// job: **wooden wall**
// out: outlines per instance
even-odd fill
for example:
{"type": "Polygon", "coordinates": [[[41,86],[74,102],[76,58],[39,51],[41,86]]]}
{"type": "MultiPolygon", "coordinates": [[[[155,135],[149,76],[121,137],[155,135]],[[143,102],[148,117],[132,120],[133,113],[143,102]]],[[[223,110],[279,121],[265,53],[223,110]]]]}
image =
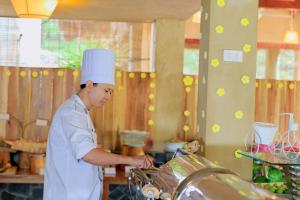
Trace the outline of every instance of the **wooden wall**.
{"type": "MultiPolygon", "coordinates": [[[[45,68],[41,69],[33,68],[0,67],[0,113],[8,113],[16,118],[23,124],[29,124],[25,129],[23,136],[24,138],[35,141],[46,141],[49,127],[39,127],[34,124],[36,119],[44,119],[51,121],[53,115],[58,107],[69,97],[79,89],[80,72],[76,70],[66,69],[55,69],[45,68]]],[[[155,73],[151,73],[137,72],[133,73],[116,71],[116,82],[114,94],[112,100],[102,107],[94,109],[91,113],[98,135],[98,142],[106,148],[114,149],[121,143],[119,133],[123,130],[143,130],[150,131],[152,137],[156,134],[158,135],[163,133],[153,133],[153,123],[155,123],[155,98],[160,98],[156,96],[155,73]]],[[[278,113],[289,112],[295,112],[296,123],[300,123],[300,82],[294,81],[257,80],[256,85],[256,97],[255,120],[279,124],[281,132],[287,129],[288,123],[288,117],[280,117],[278,113]]],[[[196,119],[197,89],[198,79],[192,76],[182,76],[182,83],[184,86],[183,97],[183,105],[179,108],[182,113],[182,121],[180,125],[183,130],[179,133],[173,133],[174,135],[179,134],[182,139],[191,139],[196,137],[196,119]]],[[[4,137],[8,139],[15,140],[21,137],[21,132],[15,120],[6,121],[0,120],[0,137],[4,137]]],[[[172,101],[171,95],[166,101],[172,101]]]]}
{"type": "MultiPolygon", "coordinates": [[[[68,69],[62,69],[42,68],[44,69],[32,68],[0,67],[0,113],[9,113],[11,117],[16,117],[26,128],[22,137],[34,141],[46,141],[49,127],[44,127],[36,126],[34,122],[38,119],[44,119],[51,121],[53,115],[59,106],[69,97],[79,89],[80,71],[68,69]]],[[[102,107],[94,109],[91,114],[98,136],[98,142],[106,148],[115,149],[120,143],[119,133],[123,130],[143,130],[150,131],[152,138],[154,135],[153,129],[155,106],[154,104],[156,96],[155,73],[149,73],[139,72],[133,73],[116,71],[116,82],[114,94],[112,100],[102,107]]],[[[190,91],[183,96],[185,104],[179,109],[183,112],[189,109],[189,116],[182,115],[182,126],[189,126],[189,130],[186,129],[179,133],[175,133],[186,139],[195,137],[196,110],[194,109],[197,101],[195,91],[195,81],[191,81],[194,83],[189,83],[190,91]]],[[[0,121],[0,136],[13,140],[17,139],[21,137],[21,132],[15,120],[12,119],[8,121],[0,121]]],[[[172,102],[172,97],[167,100],[172,102]]],[[[194,79],[192,76],[188,79],[194,79]]]]}

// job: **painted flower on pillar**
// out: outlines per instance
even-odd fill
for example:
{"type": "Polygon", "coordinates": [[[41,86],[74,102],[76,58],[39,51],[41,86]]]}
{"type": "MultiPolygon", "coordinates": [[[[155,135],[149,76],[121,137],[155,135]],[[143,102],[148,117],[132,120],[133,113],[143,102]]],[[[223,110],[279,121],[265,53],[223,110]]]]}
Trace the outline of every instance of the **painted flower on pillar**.
{"type": "Polygon", "coordinates": [[[156,86],[157,85],[153,82],[150,83],[150,88],[154,89],[156,86]]]}
{"type": "Polygon", "coordinates": [[[183,128],[184,132],[188,132],[190,130],[190,126],[188,125],[184,125],[184,126],[183,128]]]}
{"type": "Polygon", "coordinates": [[[7,76],[11,76],[11,74],[10,70],[6,69],[8,70],[5,70],[5,75],[7,76]]]}
{"type": "Polygon", "coordinates": [[[145,79],[146,77],[147,76],[145,72],[142,72],[140,76],[142,79],[145,79]]]}
{"type": "Polygon", "coordinates": [[[189,76],[185,76],[183,80],[185,86],[191,86],[193,83],[193,77],[189,76]]]}
{"type": "Polygon", "coordinates": [[[237,149],[234,153],[235,158],[242,158],[242,155],[240,153],[243,151],[239,149],[237,149]]]}
{"type": "Polygon", "coordinates": [[[152,93],[150,93],[148,97],[150,100],[154,99],[155,97],[156,96],[152,93]]]}
{"type": "Polygon", "coordinates": [[[130,74],[129,72],[129,78],[133,79],[135,76],[135,74],[131,72],[130,74]]]}
{"type": "Polygon", "coordinates": [[[247,53],[251,52],[252,48],[252,45],[248,44],[244,44],[243,46],[243,50],[246,54],[247,53]]]}
{"type": "Polygon", "coordinates": [[[219,60],[217,58],[213,58],[211,61],[211,66],[214,66],[212,67],[217,68],[220,64],[219,60]]]}
{"type": "Polygon", "coordinates": [[[215,28],[215,32],[219,34],[222,34],[224,31],[224,27],[221,25],[217,25],[215,28]]]}
{"type": "Polygon", "coordinates": [[[221,97],[222,96],[226,95],[225,94],[225,89],[221,87],[217,89],[216,94],[221,97]]]}
{"type": "Polygon", "coordinates": [[[220,125],[218,124],[213,124],[213,126],[211,128],[212,132],[215,133],[219,133],[221,129],[220,125]]]}
{"type": "Polygon", "coordinates": [[[250,80],[250,77],[247,75],[243,75],[241,78],[242,85],[243,84],[245,85],[249,84],[250,80]]]}
{"type": "Polygon", "coordinates": [[[225,0],[217,0],[217,3],[218,7],[224,7],[225,5],[225,0]]]}
{"type": "Polygon", "coordinates": [[[186,93],[190,93],[191,92],[191,88],[190,87],[186,87],[185,89],[186,93]]]}
{"type": "Polygon", "coordinates": [[[155,106],[153,105],[149,105],[148,110],[151,112],[155,111],[155,106]]]}
{"type": "Polygon", "coordinates": [[[244,115],[245,114],[241,111],[239,110],[235,112],[234,115],[236,119],[242,119],[244,115]]]}
{"type": "Polygon", "coordinates": [[[27,74],[26,71],[21,71],[20,74],[21,77],[26,77],[27,74]]]}
{"type": "Polygon", "coordinates": [[[267,90],[268,89],[272,88],[272,85],[269,81],[266,85],[267,90]]]}
{"type": "Polygon", "coordinates": [[[117,78],[121,78],[122,76],[122,75],[121,71],[117,70],[119,71],[116,71],[116,76],[117,78]]]}
{"type": "Polygon", "coordinates": [[[291,90],[295,89],[295,84],[294,83],[290,83],[289,86],[290,91],[291,90]]]}
{"type": "Polygon", "coordinates": [[[34,77],[34,78],[38,77],[38,72],[34,71],[33,73],[32,71],[32,77],[34,77]]]}
{"type": "Polygon", "coordinates": [[[256,85],[256,88],[258,88],[259,84],[257,81],[255,85],[256,85]]]}
{"type": "Polygon", "coordinates": [[[148,125],[150,126],[154,125],[154,120],[150,119],[149,121],[148,119],[148,125]]]}
{"type": "Polygon", "coordinates": [[[150,73],[150,78],[154,79],[156,76],[157,75],[153,72],[150,73]]]}
{"type": "Polygon", "coordinates": [[[186,117],[190,116],[190,112],[187,110],[184,111],[184,116],[186,117]]]}
{"type": "Polygon", "coordinates": [[[74,70],[73,73],[73,77],[75,77],[75,78],[79,76],[79,74],[77,70],[74,70]]]}
{"type": "Polygon", "coordinates": [[[64,71],[63,70],[59,70],[57,73],[58,76],[61,77],[64,75],[64,71]]]}
{"type": "Polygon", "coordinates": [[[285,85],[281,82],[279,82],[278,85],[278,89],[282,89],[284,86],[285,85]]]}
{"type": "Polygon", "coordinates": [[[242,18],[240,22],[242,26],[247,27],[249,24],[249,19],[247,18],[242,18]]]}

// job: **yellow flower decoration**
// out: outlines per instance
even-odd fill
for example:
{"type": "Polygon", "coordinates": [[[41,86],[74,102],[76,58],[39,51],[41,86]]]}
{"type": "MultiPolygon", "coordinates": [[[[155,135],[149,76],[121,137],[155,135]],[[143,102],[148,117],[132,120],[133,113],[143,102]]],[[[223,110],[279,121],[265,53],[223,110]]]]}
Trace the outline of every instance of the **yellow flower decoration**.
{"type": "Polygon", "coordinates": [[[284,86],[285,85],[281,82],[279,83],[278,84],[278,89],[282,89],[284,86]]]}
{"type": "Polygon", "coordinates": [[[117,72],[116,70],[116,76],[117,78],[121,78],[122,76],[122,72],[118,70],[117,72]]]}
{"type": "Polygon", "coordinates": [[[148,97],[150,100],[151,98],[151,100],[155,98],[155,95],[152,93],[150,93],[148,97]]]}
{"type": "Polygon", "coordinates": [[[244,115],[245,114],[241,111],[239,110],[234,113],[236,119],[242,119],[244,115]]]}
{"type": "Polygon", "coordinates": [[[268,82],[266,85],[267,90],[268,89],[272,88],[272,84],[268,82]]]}
{"type": "Polygon", "coordinates": [[[49,71],[47,70],[43,70],[43,74],[44,76],[48,76],[49,75],[49,71]]]}
{"type": "Polygon", "coordinates": [[[255,85],[257,89],[259,85],[257,81],[255,85]]]}
{"type": "Polygon", "coordinates": [[[214,125],[211,127],[212,132],[215,133],[219,133],[221,129],[220,125],[216,124],[212,124],[214,125]]]}
{"type": "Polygon", "coordinates": [[[129,78],[133,79],[135,76],[135,74],[131,72],[130,74],[129,72],[129,78]]]}
{"type": "Polygon", "coordinates": [[[21,77],[26,77],[27,74],[26,71],[21,71],[20,74],[21,77]]]}
{"type": "Polygon", "coordinates": [[[33,73],[32,71],[32,77],[34,77],[34,78],[38,77],[38,72],[34,71],[33,73]]]}
{"type": "Polygon", "coordinates": [[[141,76],[142,79],[145,79],[147,75],[145,72],[142,72],[140,76],[141,76]]]}
{"type": "Polygon", "coordinates": [[[5,70],[5,74],[6,76],[10,76],[11,74],[10,70],[5,70]]]}
{"type": "Polygon", "coordinates": [[[250,77],[247,75],[243,75],[241,79],[241,81],[244,85],[249,84],[250,80],[250,77]]]}
{"type": "Polygon", "coordinates": [[[59,70],[57,73],[58,76],[61,77],[64,75],[64,71],[63,70],[59,70]]]}
{"type": "Polygon", "coordinates": [[[153,82],[150,83],[150,88],[152,88],[152,89],[156,87],[156,84],[153,82]]]}
{"type": "Polygon", "coordinates": [[[243,157],[240,153],[243,151],[239,149],[237,149],[234,153],[235,158],[239,158],[243,157]]]}
{"type": "Polygon", "coordinates": [[[242,26],[247,27],[249,24],[249,19],[247,18],[242,18],[240,22],[242,26]]]}
{"type": "Polygon", "coordinates": [[[155,111],[155,106],[153,105],[149,105],[148,110],[151,112],[155,111]]]}
{"type": "Polygon", "coordinates": [[[187,132],[190,130],[190,126],[188,125],[184,125],[183,129],[186,133],[187,132]]]}
{"type": "Polygon", "coordinates": [[[211,66],[215,67],[216,69],[220,64],[220,63],[218,59],[216,58],[215,58],[211,60],[211,66]]]}
{"type": "Polygon", "coordinates": [[[252,46],[249,44],[244,44],[243,49],[244,52],[247,53],[251,51],[252,50],[252,46]]]}
{"type": "Polygon", "coordinates": [[[225,0],[217,0],[217,5],[220,7],[224,7],[225,5],[225,0]]]}
{"type": "Polygon", "coordinates": [[[218,88],[216,92],[219,97],[220,95],[220,97],[225,95],[225,89],[223,88],[218,88]]]}
{"type": "Polygon", "coordinates": [[[190,87],[186,87],[185,89],[186,93],[190,93],[191,92],[191,88],[190,87]]]}
{"type": "Polygon", "coordinates": [[[215,32],[219,34],[222,34],[224,31],[224,27],[221,25],[217,25],[215,28],[215,32]]]}
{"type": "Polygon", "coordinates": [[[152,78],[152,79],[156,77],[156,74],[152,72],[150,74],[150,78],[152,78]]]}
{"type": "Polygon", "coordinates": [[[79,75],[78,71],[76,70],[74,70],[72,74],[73,74],[73,77],[78,77],[79,75]]]}
{"type": "Polygon", "coordinates": [[[187,110],[185,111],[184,112],[184,116],[186,117],[190,116],[190,112],[187,110]]]}
{"type": "Polygon", "coordinates": [[[154,125],[154,120],[150,119],[149,121],[148,119],[148,125],[150,126],[154,125]]]}
{"type": "Polygon", "coordinates": [[[189,76],[185,76],[183,80],[185,86],[191,86],[193,83],[193,77],[189,76]]]}
{"type": "Polygon", "coordinates": [[[290,83],[289,85],[289,89],[292,90],[295,88],[295,84],[294,83],[290,83]]]}

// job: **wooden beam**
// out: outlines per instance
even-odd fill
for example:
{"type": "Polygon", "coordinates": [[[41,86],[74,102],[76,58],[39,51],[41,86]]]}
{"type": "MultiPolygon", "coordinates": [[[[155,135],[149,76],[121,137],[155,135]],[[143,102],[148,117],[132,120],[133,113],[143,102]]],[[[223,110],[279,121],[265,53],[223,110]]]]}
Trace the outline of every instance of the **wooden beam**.
{"type": "MultiPolygon", "coordinates": [[[[257,48],[275,49],[289,49],[300,50],[300,44],[294,44],[284,43],[280,43],[262,42],[257,42],[257,48]]],[[[185,39],[185,48],[198,48],[200,44],[201,41],[198,39],[194,39],[189,38],[185,39]]]]}
{"type": "Polygon", "coordinates": [[[259,7],[276,8],[287,8],[300,9],[300,1],[298,0],[259,0],[259,7]]]}

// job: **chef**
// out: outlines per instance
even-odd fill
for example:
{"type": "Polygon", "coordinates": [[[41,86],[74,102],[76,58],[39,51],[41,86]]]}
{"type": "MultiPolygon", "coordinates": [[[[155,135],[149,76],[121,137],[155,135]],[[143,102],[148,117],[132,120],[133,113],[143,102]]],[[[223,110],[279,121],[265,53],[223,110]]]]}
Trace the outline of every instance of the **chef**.
{"type": "Polygon", "coordinates": [[[102,198],[102,184],[103,180],[102,165],[121,164],[127,164],[142,168],[148,168],[152,166],[152,159],[146,156],[130,157],[108,153],[102,149],[97,147],[97,135],[92,121],[90,115],[90,110],[95,107],[101,107],[110,99],[113,93],[115,72],[114,65],[114,55],[112,51],[105,49],[91,49],[85,51],[83,57],[80,91],[72,96],[61,105],[54,116],[49,133],[46,156],[45,178],[44,183],[44,200],[98,200],[102,198]]]}

